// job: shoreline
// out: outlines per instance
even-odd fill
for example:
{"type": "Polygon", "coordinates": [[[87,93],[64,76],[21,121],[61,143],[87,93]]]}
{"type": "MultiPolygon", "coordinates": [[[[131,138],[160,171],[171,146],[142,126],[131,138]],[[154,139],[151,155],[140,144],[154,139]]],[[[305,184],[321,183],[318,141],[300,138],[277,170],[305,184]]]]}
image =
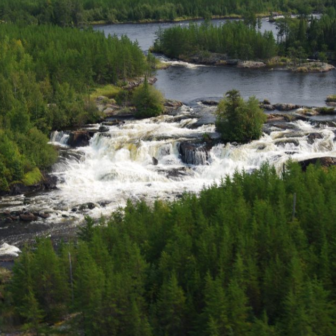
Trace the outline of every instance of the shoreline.
{"type": "MultiPolygon", "coordinates": [[[[143,24],[143,25],[147,24],[170,23],[176,23],[190,21],[201,21],[206,19],[203,17],[181,17],[183,18],[179,18],[172,20],[158,19],[160,20],[150,19],[146,19],[138,21],[128,21],[116,22],[98,21],[94,21],[86,23],[87,25],[92,26],[99,26],[116,25],[120,25],[133,24],[131,25],[139,24],[143,24]]],[[[232,20],[243,19],[243,16],[239,14],[234,14],[230,15],[215,15],[211,17],[211,20],[225,20],[223,19],[232,20]]],[[[258,18],[266,18],[271,16],[268,14],[256,14],[257,19],[258,18]]]]}
{"type": "MultiPolygon", "coordinates": [[[[318,61],[319,60],[308,59],[304,62],[296,64],[291,60],[285,63],[279,62],[277,59],[281,56],[277,56],[271,59],[265,60],[252,60],[230,59],[225,54],[211,53],[208,57],[204,57],[201,55],[196,54],[189,56],[176,58],[176,60],[196,65],[223,67],[228,66],[243,69],[260,69],[286,71],[290,71],[294,73],[321,73],[335,70],[335,66],[331,62],[329,63],[318,61]]],[[[167,68],[173,65],[174,60],[166,61],[167,68]]],[[[168,57],[170,57],[161,52],[153,51],[154,53],[168,57]]]]}

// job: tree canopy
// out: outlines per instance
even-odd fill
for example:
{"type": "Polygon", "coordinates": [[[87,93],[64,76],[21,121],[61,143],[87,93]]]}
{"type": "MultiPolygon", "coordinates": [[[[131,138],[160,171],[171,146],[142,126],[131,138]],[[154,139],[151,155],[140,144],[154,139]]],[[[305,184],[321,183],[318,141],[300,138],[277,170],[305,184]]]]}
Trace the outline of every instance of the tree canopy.
{"type": "Polygon", "coordinates": [[[0,24],[0,186],[0,191],[8,189],[11,183],[18,182],[33,184],[41,179],[40,169],[44,169],[52,164],[56,158],[56,151],[47,144],[50,131],[68,126],[78,126],[90,121],[97,120],[98,115],[96,106],[90,100],[90,90],[97,84],[111,83],[116,84],[128,78],[133,78],[144,74],[147,68],[145,57],[136,43],[131,42],[127,37],[118,38],[114,36],[106,38],[103,33],[86,30],[82,30],[52,26],[22,26],[10,24],[0,24]]]}
{"type": "Polygon", "coordinates": [[[60,244],[56,253],[49,239],[40,240],[31,248],[26,248],[15,264],[12,279],[7,288],[5,300],[0,302],[5,322],[25,324],[27,329],[34,330],[56,323],[66,316],[71,319],[63,328],[77,334],[93,335],[156,336],[176,335],[187,336],[239,335],[244,336],[295,336],[299,335],[332,336],[336,335],[336,273],[334,265],[336,261],[335,236],[336,169],[309,166],[304,174],[298,164],[290,164],[280,177],[273,168],[266,166],[251,173],[235,173],[232,178],[226,177],[221,184],[201,191],[200,195],[186,195],[172,203],[156,201],[154,205],[147,205],[144,201],[135,204],[129,203],[123,212],[116,212],[110,218],[95,225],[89,220],[78,241],[71,244],[60,244]],[[72,265],[72,278],[70,274],[69,257],[72,265]],[[293,199],[296,198],[295,210],[293,214],[293,199]]]}
{"type": "Polygon", "coordinates": [[[147,77],[145,77],[144,83],[134,91],[132,99],[134,104],[136,108],[136,116],[140,118],[154,117],[159,115],[163,112],[164,108],[163,104],[164,100],[162,93],[158,90],[152,86],[148,84],[147,77]]]}
{"type": "Polygon", "coordinates": [[[247,142],[252,140],[259,139],[262,134],[262,126],[266,119],[266,117],[263,111],[259,106],[259,102],[255,97],[251,97],[246,101],[242,98],[237,90],[231,90],[226,93],[224,99],[221,100],[216,111],[217,116],[216,123],[216,129],[221,135],[223,140],[226,141],[247,142]]]}

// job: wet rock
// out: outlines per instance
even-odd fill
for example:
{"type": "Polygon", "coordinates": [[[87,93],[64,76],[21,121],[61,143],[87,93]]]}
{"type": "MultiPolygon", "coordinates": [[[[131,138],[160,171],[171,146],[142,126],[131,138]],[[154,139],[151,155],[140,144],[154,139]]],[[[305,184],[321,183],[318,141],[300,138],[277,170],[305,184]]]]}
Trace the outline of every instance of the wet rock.
{"type": "Polygon", "coordinates": [[[37,220],[37,217],[32,213],[24,213],[20,214],[20,220],[27,222],[33,221],[37,220]]]}
{"type": "Polygon", "coordinates": [[[164,112],[167,113],[171,113],[177,110],[183,105],[182,102],[173,100],[166,100],[164,103],[164,112]]]}
{"type": "Polygon", "coordinates": [[[279,114],[268,114],[267,117],[267,122],[282,121],[286,120],[285,119],[285,117],[283,115],[279,114]]]}
{"type": "Polygon", "coordinates": [[[317,158],[313,158],[305,160],[299,161],[299,163],[303,171],[306,171],[307,167],[311,164],[319,164],[324,167],[336,166],[336,158],[334,157],[319,157],[317,158]]]}
{"type": "Polygon", "coordinates": [[[179,168],[175,168],[165,169],[159,170],[159,173],[163,174],[168,178],[174,180],[179,180],[184,177],[190,175],[192,172],[189,168],[185,167],[177,167],[179,168]]]}
{"type": "Polygon", "coordinates": [[[299,146],[299,141],[295,139],[283,139],[281,140],[275,141],[275,145],[281,145],[286,146],[284,145],[291,144],[297,146],[299,146]]]}
{"type": "Polygon", "coordinates": [[[212,106],[217,106],[219,103],[217,101],[211,100],[201,100],[201,102],[203,105],[212,106]]]}
{"type": "Polygon", "coordinates": [[[209,158],[208,149],[204,144],[197,144],[189,142],[182,142],[180,145],[179,151],[181,156],[182,161],[187,164],[200,165],[205,165],[207,162],[209,158]]]}
{"type": "Polygon", "coordinates": [[[154,157],[152,157],[153,166],[154,164],[155,166],[158,165],[158,159],[157,159],[154,157]]]}
{"type": "Polygon", "coordinates": [[[99,132],[104,133],[104,132],[108,132],[109,131],[109,127],[105,126],[104,127],[103,125],[99,127],[99,132]]]}
{"type": "Polygon", "coordinates": [[[104,207],[106,207],[109,203],[110,205],[111,201],[102,201],[98,202],[99,206],[104,207]]]}
{"type": "Polygon", "coordinates": [[[43,219],[46,219],[50,217],[50,214],[46,213],[39,213],[38,216],[39,217],[43,219]]]}
{"type": "Polygon", "coordinates": [[[80,130],[72,132],[71,132],[69,137],[68,144],[69,146],[74,148],[78,147],[82,147],[87,146],[89,145],[90,137],[91,139],[89,132],[86,130],[80,130]]]}
{"type": "Polygon", "coordinates": [[[82,204],[79,206],[79,210],[84,210],[89,209],[91,210],[95,208],[97,206],[94,203],[90,202],[88,203],[82,204]]]}
{"type": "Polygon", "coordinates": [[[314,143],[316,139],[322,139],[323,137],[321,133],[310,133],[307,137],[307,141],[309,144],[313,144],[314,143]]]}
{"type": "Polygon", "coordinates": [[[275,109],[274,105],[270,104],[267,104],[264,103],[260,104],[260,107],[265,110],[270,111],[274,111],[275,109]]]}
{"type": "Polygon", "coordinates": [[[294,110],[300,108],[300,106],[299,105],[289,104],[274,104],[275,109],[279,110],[280,111],[289,111],[294,110]]]}
{"type": "Polygon", "coordinates": [[[87,208],[91,210],[97,207],[96,206],[95,204],[90,202],[91,203],[87,203],[87,208]]]}

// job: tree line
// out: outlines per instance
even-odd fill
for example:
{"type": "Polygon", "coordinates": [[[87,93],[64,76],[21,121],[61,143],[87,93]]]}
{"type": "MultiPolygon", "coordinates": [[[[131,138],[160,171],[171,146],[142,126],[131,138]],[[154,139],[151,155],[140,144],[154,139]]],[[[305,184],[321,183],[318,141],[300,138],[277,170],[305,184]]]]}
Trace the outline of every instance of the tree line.
{"type": "Polygon", "coordinates": [[[131,78],[144,74],[147,68],[145,57],[136,43],[131,42],[127,37],[118,38],[114,36],[105,37],[103,33],[85,30],[52,26],[22,26],[10,24],[0,24],[0,183],[0,190],[8,190],[11,183],[20,181],[29,184],[34,184],[42,177],[39,168],[44,169],[55,161],[56,154],[53,148],[47,144],[50,131],[68,126],[77,126],[97,119],[98,115],[96,106],[89,98],[91,88],[97,84],[110,83],[117,84],[131,78]]]}
{"type": "Polygon", "coordinates": [[[286,56],[292,60],[299,59],[303,60],[310,57],[325,61],[336,58],[336,43],[334,37],[336,33],[336,8],[329,8],[327,12],[319,19],[306,15],[302,15],[297,18],[286,17],[276,21],[277,35],[275,39],[272,32],[261,33],[258,28],[258,21],[253,13],[244,17],[244,21],[230,22],[217,26],[207,22],[200,25],[192,24],[186,27],[178,26],[158,31],[153,51],[165,54],[170,57],[178,58],[198,54],[206,57],[213,53],[227,54],[228,58],[238,58],[243,60],[260,59],[266,60],[276,56],[286,56]]]}
{"type": "Polygon", "coordinates": [[[268,32],[262,33],[255,29],[248,26],[241,21],[236,22],[228,22],[219,26],[213,25],[207,22],[201,25],[191,24],[187,27],[179,26],[172,27],[158,32],[157,40],[155,42],[153,51],[157,52],[161,52],[170,57],[178,58],[182,55],[191,55],[196,53],[209,52],[227,54],[230,58],[251,59],[264,59],[272,57],[277,54],[277,46],[272,32],[268,32]]]}
{"type": "Polygon", "coordinates": [[[130,201],[125,210],[115,212],[110,218],[95,224],[88,217],[86,226],[82,228],[77,242],[61,245],[55,253],[50,239],[39,240],[34,248],[26,248],[15,264],[2,306],[4,323],[16,323],[25,329],[46,332],[46,328],[68,316],[66,333],[92,335],[155,335],[159,336],[174,335],[217,336],[221,335],[260,336],[335,335],[336,331],[336,276],[335,272],[336,252],[335,201],[336,169],[310,166],[303,172],[298,164],[289,163],[280,177],[273,168],[266,166],[251,173],[235,173],[232,178],[226,177],[221,184],[201,191],[199,197],[185,194],[180,200],[170,203],[157,201],[151,206],[142,201],[133,205],[130,201]]]}
{"type": "Polygon", "coordinates": [[[159,0],[102,0],[98,1],[94,0],[52,0],[48,1],[40,0],[2,0],[0,4],[0,19],[7,21],[37,24],[44,24],[49,23],[64,26],[76,26],[92,22],[102,21],[111,23],[118,22],[149,20],[172,20],[185,17],[203,17],[216,16],[243,15],[250,12],[259,13],[268,13],[271,11],[278,11],[302,13],[309,13],[313,10],[321,12],[326,8],[334,5],[332,1],[328,0],[310,0],[303,2],[299,0],[280,1],[274,0],[251,0],[247,1],[241,0],[171,0],[167,1],[159,0]]]}
{"type": "Polygon", "coordinates": [[[277,40],[279,44],[279,54],[295,57],[296,56],[300,56],[299,53],[303,54],[303,58],[308,56],[320,58],[322,60],[329,58],[335,59],[336,45],[335,39],[336,29],[336,12],[335,8],[331,8],[319,19],[311,18],[308,16],[302,16],[298,19],[294,19],[287,17],[279,20],[276,24],[278,29],[277,40]]]}

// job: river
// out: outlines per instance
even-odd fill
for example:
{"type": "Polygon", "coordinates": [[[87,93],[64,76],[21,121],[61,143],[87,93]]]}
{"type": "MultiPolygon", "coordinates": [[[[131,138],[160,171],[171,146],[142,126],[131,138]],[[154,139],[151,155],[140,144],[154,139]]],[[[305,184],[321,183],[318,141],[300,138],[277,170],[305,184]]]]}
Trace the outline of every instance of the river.
{"type": "MultiPolygon", "coordinates": [[[[166,70],[159,70],[156,75],[157,79],[156,87],[163,92],[168,99],[175,99],[188,103],[193,100],[206,97],[221,98],[226,91],[236,89],[240,91],[243,97],[255,96],[259,99],[267,99],[273,103],[290,103],[311,106],[325,106],[324,102],[327,95],[335,94],[336,88],[336,71],[319,74],[314,74],[293,73],[286,71],[263,69],[240,69],[228,67],[217,67],[194,65],[181,62],[173,62],[173,66],[166,70]]],[[[119,36],[126,35],[133,41],[138,41],[140,47],[145,53],[153,44],[156,37],[155,33],[160,29],[166,29],[175,25],[187,26],[189,22],[174,23],[136,24],[121,24],[95,27],[95,29],[104,31],[106,35],[110,34],[119,36]]],[[[277,33],[276,26],[265,18],[261,20],[261,31],[272,31],[275,37],[277,33]]],[[[229,20],[214,20],[215,25],[223,24],[229,20]]],[[[197,25],[203,21],[196,21],[197,25]]]]}
{"type": "MultiPolygon", "coordinates": [[[[70,150],[66,145],[67,136],[60,132],[54,132],[51,136],[51,142],[63,148],[58,162],[53,168],[53,172],[58,178],[58,189],[50,192],[24,196],[2,198],[0,207],[12,211],[48,212],[51,217],[30,223],[14,222],[0,222],[0,243],[19,245],[37,235],[49,235],[53,237],[67,237],[69,230],[74,232],[76,225],[83,220],[83,215],[89,215],[94,217],[107,216],[114,210],[125,205],[128,199],[135,202],[142,199],[153,203],[156,199],[174,200],[184,192],[197,192],[215,182],[219,183],[226,174],[232,174],[237,170],[251,171],[268,162],[281,172],[284,162],[290,158],[298,160],[319,156],[336,156],[336,148],[334,140],[336,128],[332,125],[314,125],[308,122],[296,121],[289,124],[289,129],[284,130],[273,125],[269,127],[261,139],[242,146],[234,144],[218,144],[208,149],[193,150],[188,149],[188,144],[195,142],[202,143],[206,137],[218,138],[213,124],[215,107],[205,106],[199,102],[201,98],[211,98],[218,99],[228,90],[234,88],[240,90],[245,97],[254,95],[261,99],[268,98],[272,103],[281,102],[295,103],[302,105],[324,105],[324,99],[329,94],[335,93],[335,71],[325,74],[293,74],[288,72],[264,70],[246,70],[233,68],[198,66],[175,61],[173,66],[166,70],[158,70],[156,87],[163,91],[166,97],[183,101],[185,104],[175,113],[145,120],[127,120],[118,126],[108,126],[108,131],[104,133],[97,132],[92,139],[89,146],[70,150]],[[186,145],[188,154],[181,155],[181,148],[186,145]],[[313,142],[309,136],[316,133],[313,142]]],[[[168,27],[173,24],[126,25],[119,25],[98,27],[94,29],[103,29],[106,33],[127,34],[133,40],[137,39],[142,49],[146,50],[153,42],[158,27],[168,27]]],[[[269,25],[274,30],[273,26],[264,19],[262,30],[269,25]]],[[[98,129],[100,125],[93,125],[94,128],[98,129]]]]}

